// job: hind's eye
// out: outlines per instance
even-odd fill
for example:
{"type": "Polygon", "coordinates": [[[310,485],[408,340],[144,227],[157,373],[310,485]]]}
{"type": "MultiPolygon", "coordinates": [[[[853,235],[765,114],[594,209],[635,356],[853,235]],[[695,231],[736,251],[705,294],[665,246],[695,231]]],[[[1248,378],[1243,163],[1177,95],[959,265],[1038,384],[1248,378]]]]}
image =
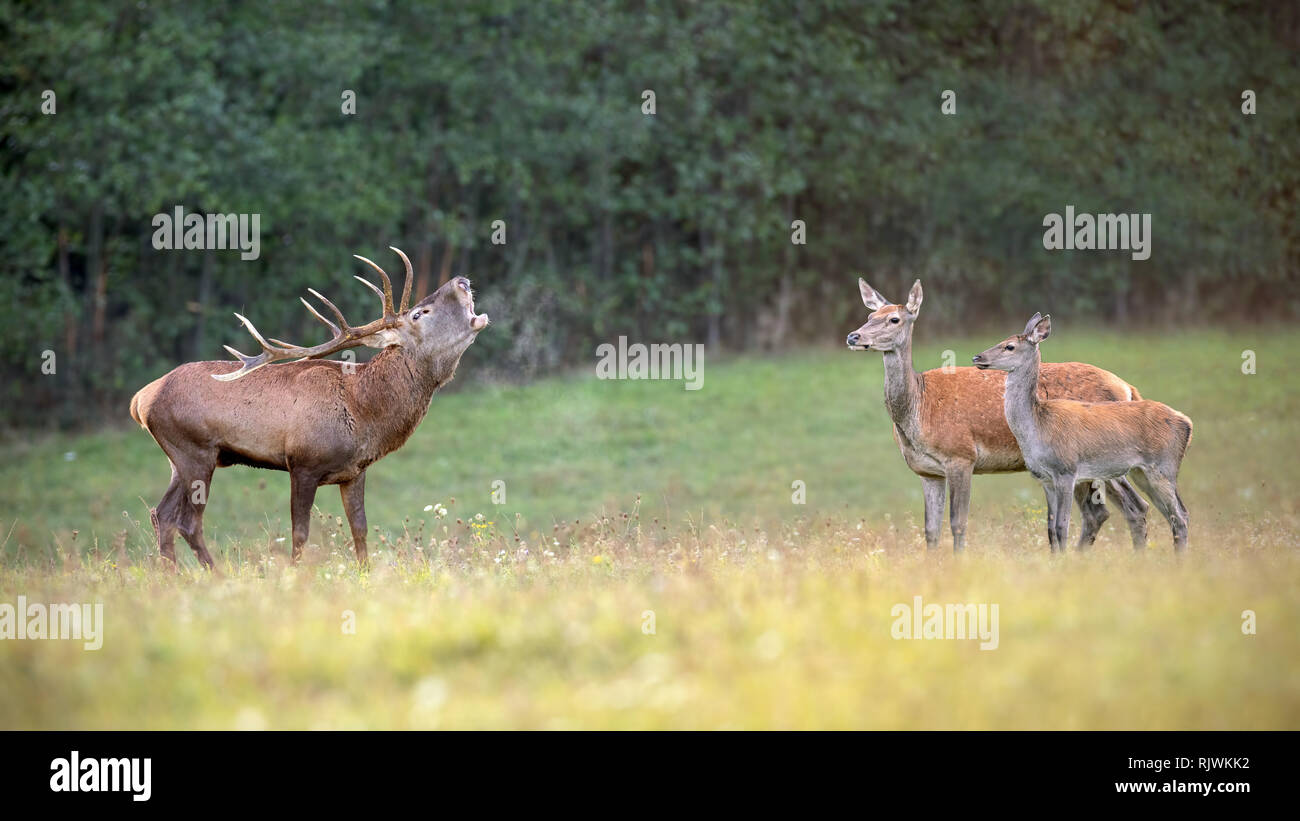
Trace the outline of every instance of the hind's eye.
{"type": "Polygon", "coordinates": [[[1006,346],[1005,346],[1004,350],[1009,351],[1013,351],[1014,349],[1014,345],[1008,345],[1006,346]]]}

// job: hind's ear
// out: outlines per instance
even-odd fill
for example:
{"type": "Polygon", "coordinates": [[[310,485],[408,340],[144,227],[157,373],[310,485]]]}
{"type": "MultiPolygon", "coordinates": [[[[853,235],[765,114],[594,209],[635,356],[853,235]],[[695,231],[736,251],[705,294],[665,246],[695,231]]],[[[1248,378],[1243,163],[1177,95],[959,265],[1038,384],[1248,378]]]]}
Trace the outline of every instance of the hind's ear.
{"type": "Polygon", "coordinates": [[[906,306],[907,311],[914,315],[918,314],[923,298],[923,291],[919,279],[917,279],[911,289],[906,306]]]}
{"type": "Polygon", "coordinates": [[[1050,336],[1051,330],[1050,314],[1039,318],[1039,314],[1035,314],[1035,318],[1026,329],[1026,338],[1036,345],[1050,336]]]}
{"type": "Polygon", "coordinates": [[[859,284],[860,292],[864,305],[869,309],[874,311],[886,305],[891,304],[878,292],[874,289],[863,279],[859,277],[859,284]]]}
{"type": "Polygon", "coordinates": [[[1036,312],[1027,323],[1022,333],[1023,335],[1027,336],[1032,332],[1034,328],[1042,318],[1042,314],[1040,312],[1036,312]]]}

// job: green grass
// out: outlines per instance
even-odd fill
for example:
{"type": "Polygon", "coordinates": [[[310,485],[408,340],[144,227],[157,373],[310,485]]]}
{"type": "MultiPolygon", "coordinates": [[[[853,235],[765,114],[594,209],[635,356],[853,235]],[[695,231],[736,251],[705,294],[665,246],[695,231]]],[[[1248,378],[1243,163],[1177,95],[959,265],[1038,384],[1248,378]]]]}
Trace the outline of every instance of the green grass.
{"type": "MultiPolygon", "coordinates": [[[[406,447],[370,468],[367,484],[373,570],[355,569],[336,491],[322,489],[305,563],[288,569],[288,486],[286,474],[235,468],[217,472],[204,525],[223,575],[171,574],[153,557],[147,511],[167,485],[167,462],[145,431],[125,426],[90,435],[10,440],[0,452],[0,600],[103,601],[107,623],[104,649],[87,653],[75,642],[0,641],[0,727],[1300,727],[1299,522],[1300,382],[1289,362],[1300,332],[1121,334],[1062,329],[1043,349],[1048,359],[1093,361],[1192,417],[1196,428],[1180,483],[1192,520],[1191,547],[1183,561],[1172,557],[1168,527],[1153,509],[1151,550],[1133,554],[1121,516],[1114,515],[1091,553],[1047,556],[1042,493],[1027,474],[975,479],[968,554],[923,550],[920,483],[901,462],[883,410],[880,356],[832,349],[706,362],[703,391],[684,392],[681,383],[604,381],[580,374],[523,387],[471,387],[435,397],[430,413],[406,447]],[[894,641],[890,608],[917,595],[938,603],[999,603],[1001,647],[987,653],[964,641],[894,641]],[[1242,635],[1241,611],[1258,613],[1258,635],[1242,635]],[[492,481],[506,482],[507,504],[491,504],[492,481]],[[1245,349],[1256,351],[1258,373],[1240,373],[1245,349]],[[806,482],[807,504],[790,501],[795,480],[806,482]],[[344,610],[356,613],[356,635],[341,631],[344,610]],[[422,509],[434,502],[450,505],[443,520],[422,509]],[[641,630],[647,609],[655,613],[656,633],[641,630]]],[[[921,324],[916,366],[937,367],[946,347],[962,362],[1000,335],[955,340],[921,324]]]]}

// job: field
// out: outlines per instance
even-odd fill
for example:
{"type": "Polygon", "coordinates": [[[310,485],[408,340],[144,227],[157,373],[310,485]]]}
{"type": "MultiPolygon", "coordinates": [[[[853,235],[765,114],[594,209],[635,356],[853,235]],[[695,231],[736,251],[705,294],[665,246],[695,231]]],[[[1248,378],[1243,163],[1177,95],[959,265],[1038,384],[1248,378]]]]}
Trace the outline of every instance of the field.
{"type": "MultiPolygon", "coordinates": [[[[1300,468],[1300,379],[1291,361],[1300,333],[1284,329],[1123,334],[1058,327],[1044,358],[1094,362],[1192,417],[1196,427],[1180,483],[1191,517],[1190,549],[1175,558],[1165,520],[1152,508],[1150,548],[1134,553],[1117,510],[1092,551],[1048,555],[1041,490],[1027,474],[975,478],[968,552],[954,558],[946,526],[940,550],[926,552],[921,531],[921,492],[889,436],[879,355],[822,348],[764,357],[707,358],[702,391],[673,382],[597,381],[587,372],[521,386],[467,386],[435,396],[429,416],[406,447],[370,468],[367,484],[372,569],[356,568],[336,490],[322,489],[305,562],[288,567],[288,476],[241,467],[217,472],[204,525],[220,574],[201,573],[182,540],[183,571],[173,575],[153,554],[148,512],[168,482],[167,460],[125,411],[97,434],[6,438],[0,449],[0,602],[104,602],[104,646],[88,652],[76,641],[0,641],[0,728],[1300,728],[1300,468]],[[996,650],[970,640],[895,640],[891,609],[918,596],[928,603],[996,603],[1000,633],[996,650]],[[1252,351],[1257,373],[1242,373],[1243,351],[1252,351]],[[1258,619],[1254,634],[1242,632],[1247,610],[1258,619]],[[796,481],[806,489],[806,504],[791,501],[796,481]]],[[[917,368],[938,367],[947,348],[960,364],[1005,334],[951,338],[920,320],[917,368]]]]}

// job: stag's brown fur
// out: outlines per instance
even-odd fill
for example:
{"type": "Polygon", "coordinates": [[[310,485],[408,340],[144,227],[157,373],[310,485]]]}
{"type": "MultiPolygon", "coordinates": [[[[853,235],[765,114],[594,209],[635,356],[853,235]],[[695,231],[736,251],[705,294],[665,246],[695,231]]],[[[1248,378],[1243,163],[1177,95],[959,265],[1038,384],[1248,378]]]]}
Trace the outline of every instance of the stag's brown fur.
{"type": "MultiPolygon", "coordinates": [[[[214,470],[236,464],[289,472],[291,480],[292,558],[298,560],[309,535],[310,510],[319,485],[339,485],[359,562],[366,562],[365,471],[369,465],[405,444],[425,415],[434,392],[453,378],[461,356],[487,322],[487,316],[475,316],[468,280],[457,277],[399,317],[387,295],[384,313],[392,319],[386,347],[369,362],[355,365],[321,359],[245,366],[235,380],[221,381],[212,377],[232,373],[232,362],[199,362],[183,365],[141,389],[130,402],[131,417],[152,435],[172,463],[172,479],[162,499],[151,512],[161,555],[175,562],[174,537],[179,531],[206,567],[214,565],[202,533],[202,519],[214,470]]],[[[338,333],[339,346],[352,347],[358,342],[338,333]]]]}

